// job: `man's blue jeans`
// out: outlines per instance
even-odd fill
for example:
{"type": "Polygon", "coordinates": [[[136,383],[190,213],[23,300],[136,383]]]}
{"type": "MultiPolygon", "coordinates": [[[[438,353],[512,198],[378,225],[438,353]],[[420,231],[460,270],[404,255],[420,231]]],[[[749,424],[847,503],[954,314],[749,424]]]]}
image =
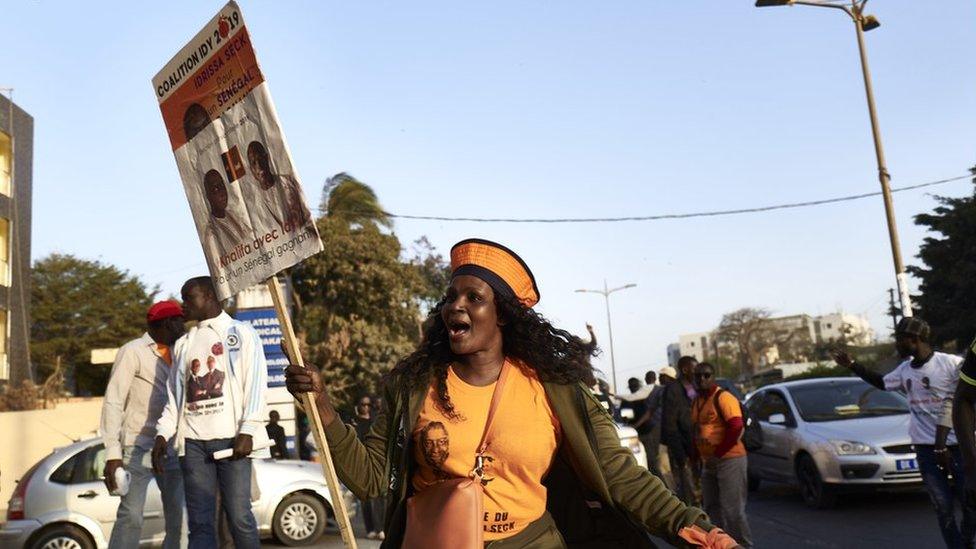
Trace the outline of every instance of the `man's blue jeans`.
{"type": "Polygon", "coordinates": [[[130,473],[130,488],[126,495],[122,496],[109,542],[110,549],[125,549],[139,546],[142,530],[145,503],[149,481],[155,477],[162,499],[165,524],[165,532],[164,549],[173,549],[186,548],[187,544],[184,521],[184,496],[182,475],[178,461],[174,455],[168,456],[163,476],[154,475],[151,464],[150,451],[134,446],[128,446],[123,449],[123,468],[130,473]]]}
{"type": "Polygon", "coordinates": [[[217,490],[220,490],[221,501],[236,549],[259,549],[260,545],[256,521],[251,508],[251,474],[252,464],[250,458],[213,460],[213,452],[233,447],[233,439],[221,439],[204,441],[187,439],[185,443],[185,454],[181,461],[184,480],[189,529],[189,549],[211,549],[218,546],[216,506],[217,490]]]}
{"type": "Polygon", "coordinates": [[[947,472],[939,468],[932,445],[915,445],[917,459],[922,479],[936,512],[942,536],[947,547],[951,549],[960,549],[971,547],[976,533],[976,507],[966,504],[963,492],[964,486],[964,477],[961,454],[958,446],[950,446],[949,450],[952,460],[951,471],[947,472]],[[962,509],[962,521],[961,530],[957,525],[954,511],[957,500],[962,509]],[[949,473],[952,477],[950,485],[949,473]]]}

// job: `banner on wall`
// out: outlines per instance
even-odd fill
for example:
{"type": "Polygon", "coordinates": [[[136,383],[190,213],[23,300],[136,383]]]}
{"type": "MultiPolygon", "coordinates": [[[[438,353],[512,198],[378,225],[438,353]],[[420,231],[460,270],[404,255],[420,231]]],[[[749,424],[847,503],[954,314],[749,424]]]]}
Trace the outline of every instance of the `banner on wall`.
{"type": "Polygon", "coordinates": [[[268,388],[285,387],[285,376],[284,371],[289,363],[288,359],[281,347],[282,330],[274,307],[268,308],[238,310],[234,315],[236,319],[250,324],[256,331],[262,343],[268,369],[268,388]]]}

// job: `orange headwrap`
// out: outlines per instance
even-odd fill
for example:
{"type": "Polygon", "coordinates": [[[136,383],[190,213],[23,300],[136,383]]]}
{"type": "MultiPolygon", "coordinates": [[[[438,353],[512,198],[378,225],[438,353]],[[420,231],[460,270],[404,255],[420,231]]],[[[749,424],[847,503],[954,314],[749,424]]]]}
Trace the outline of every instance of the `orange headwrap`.
{"type": "Polygon", "coordinates": [[[467,239],[454,245],[451,250],[451,262],[452,276],[465,275],[473,275],[483,280],[490,285],[495,292],[507,297],[514,297],[530,308],[539,302],[540,296],[534,277],[524,261],[516,254],[502,245],[482,239],[467,239]]]}

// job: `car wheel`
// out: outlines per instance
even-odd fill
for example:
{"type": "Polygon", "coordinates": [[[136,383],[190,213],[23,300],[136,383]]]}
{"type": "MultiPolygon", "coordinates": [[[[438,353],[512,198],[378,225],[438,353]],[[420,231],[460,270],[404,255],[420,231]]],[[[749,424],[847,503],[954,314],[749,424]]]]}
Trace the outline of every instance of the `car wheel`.
{"type": "Polygon", "coordinates": [[[87,534],[80,528],[76,526],[68,524],[59,524],[41,531],[33,540],[29,545],[30,549],[95,549],[94,544],[87,534]]]}
{"type": "Polygon", "coordinates": [[[317,497],[303,493],[295,493],[288,496],[278,505],[273,518],[273,528],[274,534],[278,541],[287,546],[296,546],[313,544],[322,534],[326,525],[328,514],[324,505],[317,497]]]}
{"type": "Polygon", "coordinates": [[[801,493],[805,503],[810,507],[816,509],[825,509],[833,507],[836,503],[836,497],[829,487],[823,482],[815,463],[809,455],[801,455],[797,462],[797,477],[801,493]]]}
{"type": "Polygon", "coordinates": [[[747,486],[749,492],[754,492],[758,491],[759,487],[760,487],[761,481],[760,477],[752,475],[748,475],[748,482],[747,486]]]}

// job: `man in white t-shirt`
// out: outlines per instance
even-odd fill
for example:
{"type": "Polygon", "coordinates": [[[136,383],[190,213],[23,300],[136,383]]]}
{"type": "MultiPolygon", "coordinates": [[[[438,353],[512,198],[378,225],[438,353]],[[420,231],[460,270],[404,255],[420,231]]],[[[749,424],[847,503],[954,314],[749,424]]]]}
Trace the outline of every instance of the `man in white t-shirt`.
{"type": "Polygon", "coordinates": [[[884,377],[854,361],[846,352],[836,352],[834,358],[838,364],[852,369],[858,376],[880,389],[900,391],[907,396],[911,415],[909,433],[916,455],[923,482],[937,513],[940,530],[948,548],[972,547],[976,529],[976,505],[963,497],[964,477],[962,458],[955,436],[952,432],[952,402],[959,380],[963,358],[933,350],[929,342],[930,328],[924,320],[906,316],[898,323],[895,334],[897,351],[904,361],[884,377]],[[957,501],[962,508],[962,525],[957,527],[954,508],[957,501]]]}
{"type": "Polygon", "coordinates": [[[266,411],[267,366],[259,336],[250,325],[233,319],[222,309],[210,277],[198,277],[185,282],[182,291],[185,319],[198,321],[174,346],[174,375],[170,376],[168,402],[157,424],[157,436],[153,451],[153,465],[160,468],[168,440],[173,439],[181,460],[185,489],[190,549],[217,547],[216,497],[218,489],[234,543],[238,549],[257,549],[260,545],[256,521],[251,510],[251,457],[269,457],[267,435],[264,426],[266,411]],[[234,454],[228,459],[214,460],[213,453],[231,448],[234,454]]]}

